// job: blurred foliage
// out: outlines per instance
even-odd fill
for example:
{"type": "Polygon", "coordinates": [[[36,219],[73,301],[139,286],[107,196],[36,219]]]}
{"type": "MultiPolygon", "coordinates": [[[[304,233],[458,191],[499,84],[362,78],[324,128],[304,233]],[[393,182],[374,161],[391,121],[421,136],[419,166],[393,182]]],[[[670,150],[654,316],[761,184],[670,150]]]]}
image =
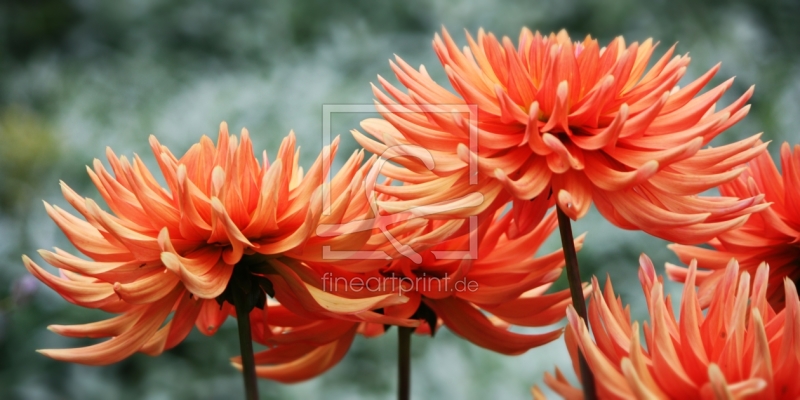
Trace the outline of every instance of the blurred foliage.
{"type": "MultiPolygon", "coordinates": [[[[722,101],[728,102],[756,83],[750,117],[724,134],[715,144],[763,131],[767,140],[798,142],[800,91],[800,2],[793,0],[675,0],[637,1],[561,0],[485,2],[474,0],[412,0],[400,2],[298,0],[283,2],[156,0],[7,0],[0,3],[0,304],[6,304],[0,312],[0,399],[210,399],[240,397],[241,377],[228,365],[227,358],[237,353],[235,328],[229,323],[212,339],[194,331],[183,344],[155,359],[140,354],[113,366],[93,368],[55,362],[34,353],[36,348],[80,346],[92,341],[63,338],[44,329],[49,324],[72,324],[98,320],[103,313],[75,308],[48,289],[38,291],[26,305],[9,301],[14,284],[26,273],[18,257],[55,246],[73,249],[42,210],[40,199],[63,206],[58,181],[62,179],[82,195],[98,198],[83,168],[110,146],[119,154],[139,153],[153,167],[146,139],[152,133],[179,155],[202,134],[215,135],[219,122],[226,119],[233,130],[248,126],[257,148],[265,148],[273,155],[281,138],[294,127],[307,163],[322,146],[322,104],[372,104],[369,84],[378,73],[394,81],[386,60],[397,53],[413,65],[425,64],[435,80],[447,82],[429,42],[443,24],[462,45],[462,28],[474,32],[480,27],[515,39],[523,25],[546,33],[566,28],[575,39],[590,34],[604,42],[620,34],[635,42],[651,37],[662,42],[656,56],[678,41],[678,53],[691,52],[693,59],[686,78],[696,77],[720,61],[724,62],[715,83],[736,75],[738,80],[722,101]]],[[[528,388],[556,363],[564,372],[572,370],[561,341],[516,357],[504,357],[472,346],[444,330],[434,338],[414,337],[413,383],[414,398],[529,398],[528,388]]],[[[395,339],[393,333],[377,339],[358,338],[343,363],[316,380],[289,386],[261,381],[264,398],[394,398],[395,339]]],[[[658,265],[675,260],[660,240],[615,228],[594,213],[574,226],[575,233],[590,232],[579,258],[585,274],[612,275],[617,289],[639,318],[644,308],[636,276],[638,253],[647,252],[658,265]]],[[[348,154],[355,146],[348,133],[366,114],[335,115],[332,132],[343,136],[342,154],[348,154]]],[[[553,236],[543,252],[560,247],[553,236]]]]}
{"type": "Polygon", "coordinates": [[[0,177],[0,209],[5,210],[16,209],[24,203],[30,201],[32,192],[37,188],[37,178],[44,172],[52,169],[59,155],[57,139],[53,137],[52,132],[46,124],[45,119],[18,106],[12,106],[0,111],[0,141],[3,145],[0,149],[0,171],[4,171],[0,177]]]}

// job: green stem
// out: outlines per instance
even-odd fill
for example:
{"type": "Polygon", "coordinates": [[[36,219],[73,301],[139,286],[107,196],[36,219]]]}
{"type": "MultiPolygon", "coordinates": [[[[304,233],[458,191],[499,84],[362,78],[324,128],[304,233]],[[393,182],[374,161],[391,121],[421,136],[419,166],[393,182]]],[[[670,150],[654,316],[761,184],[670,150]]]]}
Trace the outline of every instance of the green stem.
{"type": "Polygon", "coordinates": [[[398,400],[410,400],[410,357],[411,335],[415,328],[403,327],[398,327],[398,400]]]}
{"type": "Polygon", "coordinates": [[[253,307],[251,306],[248,294],[237,285],[234,285],[233,295],[234,305],[236,310],[239,340],[242,364],[242,371],[244,378],[246,397],[247,400],[258,400],[258,388],[255,370],[255,364],[250,323],[249,312],[253,307]]]}
{"type": "MultiPolygon", "coordinates": [[[[584,322],[588,321],[586,307],[583,290],[574,242],[574,238],[571,227],[571,222],[568,216],[557,206],[557,214],[560,234],[566,265],[567,275],[574,309],[584,322]]],[[[596,399],[594,377],[582,352],[579,351],[578,354],[582,385],[585,399],[590,400],[596,399]]]]}

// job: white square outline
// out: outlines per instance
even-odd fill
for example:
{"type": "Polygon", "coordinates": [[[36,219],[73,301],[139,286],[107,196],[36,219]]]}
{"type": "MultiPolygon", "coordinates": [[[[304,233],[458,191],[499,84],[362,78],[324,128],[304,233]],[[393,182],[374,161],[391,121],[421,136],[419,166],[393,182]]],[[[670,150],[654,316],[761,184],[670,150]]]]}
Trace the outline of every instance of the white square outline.
{"type": "MultiPolygon", "coordinates": [[[[472,154],[478,154],[478,109],[477,104],[429,104],[398,104],[394,107],[406,107],[409,111],[390,111],[395,114],[427,112],[438,113],[469,113],[469,149],[472,154]]],[[[325,166],[332,165],[331,154],[331,114],[336,113],[376,113],[376,104],[323,104],[322,138],[323,142],[322,161],[325,166]]],[[[432,250],[431,252],[436,259],[478,259],[478,245],[477,230],[478,220],[477,216],[469,216],[469,250],[440,251],[432,250]]],[[[330,259],[392,259],[386,253],[381,251],[382,255],[372,252],[348,251],[331,250],[329,246],[323,246],[323,258],[330,259]]],[[[322,192],[323,206],[322,215],[330,215],[331,202],[330,185],[332,168],[328,168],[324,181],[322,192]]],[[[478,172],[477,157],[469,157],[468,165],[469,171],[469,186],[478,184],[478,172]]]]}

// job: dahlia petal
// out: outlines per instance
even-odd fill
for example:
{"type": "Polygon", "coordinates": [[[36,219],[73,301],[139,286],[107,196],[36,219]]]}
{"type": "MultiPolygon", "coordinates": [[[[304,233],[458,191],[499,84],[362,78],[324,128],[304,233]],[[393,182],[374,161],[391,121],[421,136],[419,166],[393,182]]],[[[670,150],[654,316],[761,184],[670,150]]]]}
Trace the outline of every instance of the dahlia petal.
{"type": "Polygon", "coordinates": [[[698,244],[703,243],[723,233],[741,226],[747,221],[748,215],[744,215],[730,220],[710,223],[701,223],[683,227],[671,227],[667,229],[654,229],[650,232],[649,228],[645,231],[655,236],[671,241],[689,244],[698,244]]]}
{"type": "MultiPolygon", "coordinates": [[[[476,62],[462,53],[445,28],[442,28],[442,35],[443,41],[439,37],[437,33],[434,38],[434,46],[440,58],[444,57],[448,60],[452,60],[454,64],[458,67],[459,74],[470,75],[470,81],[475,82],[477,88],[488,94],[491,92],[491,88],[493,84],[498,82],[496,78],[492,75],[493,78],[485,77],[479,72],[480,68],[476,62]]],[[[486,63],[485,58],[480,58],[482,62],[486,63]]]]}
{"type": "Polygon", "coordinates": [[[585,150],[597,150],[603,148],[613,148],[616,144],[617,140],[628,117],[628,108],[626,104],[623,104],[616,116],[610,125],[598,133],[590,136],[574,135],[570,138],[577,146],[585,150]]]}
{"type": "Polygon", "coordinates": [[[182,294],[174,314],[170,322],[170,327],[163,349],[167,350],[173,348],[187,337],[195,323],[205,301],[195,298],[187,293],[182,294]]]}
{"type": "MultiPolygon", "coordinates": [[[[728,254],[709,249],[702,248],[678,244],[671,244],[667,246],[674,252],[683,263],[688,264],[694,259],[703,260],[703,264],[704,268],[713,269],[725,269],[725,268],[732,257],[728,254]]],[[[668,276],[670,276],[670,271],[674,269],[683,268],[668,264],[667,271],[668,276]]]]}
{"type": "Polygon", "coordinates": [[[766,383],[763,379],[756,378],[727,385],[733,399],[742,398],[746,398],[758,395],[762,395],[767,387],[766,383]]]}
{"type": "Polygon", "coordinates": [[[689,374],[693,376],[701,375],[708,369],[709,363],[703,342],[702,335],[700,328],[702,326],[703,318],[701,309],[696,297],[694,286],[697,269],[695,261],[690,264],[685,287],[684,288],[680,314],[681,318],[680,325],[681,342],[683,350],[681,354],[689,374]]]}
{"type": "Polygon", "coordinates": [[[651,177],[649,181],[652,185],[664,191],[678,195],[692,195],[700,193],[730,181],[734,179],[743,172],[744,168],[740,168],[716,174],[701,175],[683,174],[663,170],[651,177]]]}
{"type": "MultiPolygon", "coordinates": [[[[530,104],[535,100],[537,91],[532,83],[529,75],[521,63],[518,55],[510,39],[505,36],[502,41],[506,57],[508,73],[508,79],[506,87],[509,87],[509,94],[517,104],[530,104]]],[[[525,118],[524,113],[521,121],[519,122],[524,122],[525,118]]]]}
{"type": "Polygon", "coordinates": [[[614,76],[608,75],[603,78],[600,84],[594,87],[583,99],[572,107],[576,109],[569,116],[569,121],[574,125],[579,125],[596,126],[602,109],[601,105],[610,99],[614,95],[613,91],[614,85],[614,76]]]}
{"type": "Polygon", "coordinates": [[[116,295],[111,284],[103,282],[87,282],[70,280],[54,276],[44,270],[26,256],[22,256],[22,260],[26,268],[31,274],[61,295],[70,302],[87,307],[94,305],[96,309],[104,302],[112,300],[116,295]]]}
{"type": "MultiPolygon", "coordinates": [[[[564,290],[559,292],[545,295],[527,297],[524,295],[516,299],[495,305],[480,304],[481,308],[504,321],[515,325],[524,326],[543,326],[555,323],[563,319],[567,307],[571,302],[571,296],[569,290],[564,290]],[[533,314],[532,310],[538,311],[533,314]]],[[[592,290],[589,285],[584,285],[584,295],[588,295],[592,290]]]]}
{"type": "Polygon", "coordinates": [[[319,215],[315,215],[310,209],[305,218],[305,222],[294,231],[278,237],[271,237],[258,240],[252,250],[261,254],[280,254],[296,248],[304,243],[307,239],[311,231],[311,227],[318,221],[319,215]]]}
{"type": "Polygon", "coordinates": [[[786,302],[786,307],[784,310],[786,320],[781,347],[780,356],[776,364],[776,369],[788,371],[784,368],[796,367],[800,361],[800,323],[797,322],[800,320],[800,300],[795,286],[791,281],[785,280],[784,286],[786,302]]]}
{"type": "MultiPolygon", "coordinates": [[[[761,143],[755,146],[752,146],[760,141],[761,134],[756,134],[744,140],[714,148],[708,148],[700,150],[692,157],[679,160],[672,165],[673,168],[686,172],[697,171],[702,171],[710,173],[717,173],[725,171],[743,164],[764,152],[768,143],[761,143]]],[[[700,138],[696,138],[692,140],[697,140],[700,138]]]]}
{"type": "Polygon", "coordinates": [[[591,366],[597,380],[603,382],[603,385],[598,387],[603,393],[597,393],[602,396],[614,396],[618,398],[626,398],[632,395],[626,381],[625,377],[615,369],[613,365],[606,359],[591,339],[583,322],[571,306],[567,310],[567,315],[571,329],[577,333],[579,347],[586,358],[587,363],[591,366]]]}
{"type": "Polygon", "coordinates": [[[49,325],[47,329],[62,336],[77,337],[98,338],[119,336],[130,329],[138,320],[142,315],[145,309],[143,306],[138,306],[133,310],[112,318],[91,323],[76,325],[49,325]]]}
{"type": "Polygon", "coordinates": [[[117,240],[125,245],[125,246],[136,259],[143,261],[148,261],[157,259],[160,252],[157,240],[152,237],[133,230],[126,227],[118,222],[112,217],[100,209],[98,205],[91,199],[86,199],[86,206],[91,215],[117,240]]]}
{"type": "MultiPolygon", "coordinates": [[[[554,107],[546,124],[540,130],[544,132],[549,132],[555,129],[564,131],[569,135],[573,135],[569,127],[568,116],[569,111],[568,108],[569,86],[567,81],[560,81],[556,90],[556,98],[554,107]]],[[[548,146],[552,148],[549,144],[548,146]]]]}
{"type": "Polygon", "coordinates": [[[210,236],[212,229],[210,222],[210,199],[192,182],[187,178],[187,167],[182,164],[177,167],[176,177],[179,189],[177,193],[180,210],[180,214],[179,231],[182,236],[190,240],[202,240],[210,236]],[[208,212],[208,218],[204,217],[204,211],[208,212]]]}
{"type": "Polygon", "coordinates": [[[649,134],[648,128],[660,114],[669,97],[669,92],[664,92],[660,99],[640,112],[636,112],[639,110],[629,110],[631,115],[629,119],[625,121],[624,127],[621,128],[621,132],[617,136],[622,138],[633,137],[649,134]]]}
{"type": "Polygon", "coordinates": [[[166,270],[154,271],[149,274],[129,283],[114,283],[113,288],[116,294],[123,300],[132,304],[143,304],[156,302],[170,294],[172,290],[181,281],[173,274],[169,273],[165,274],[166,270]]]}
{"type": "Polygon", "coordinates": [[[317,346],[333,342],[350,333],[351,333],[356,323],[334,319],[328,319],[315,321],[303,326],[284,331],[282,334],[270,337],[269,344],[279,344],[299,342],[311,344],[317,346]]]}
{"type": "Polygon", "coordinates": [[[128,171],[129,179],[134,185],[134,194],[141,208],[146,214],[151,223],[157,226],[161,226],[176,227],[180,217],[178,211],[172,203],[172,200],[157,183],[139,157],[134,158],[133,168],[128,171]]]}
{"type": "Polygon", "coordinates": [[[666,398],[667,396],[658,386],[650,371],[651,362],[645,355],[642,349],[640,338],[639,322],[634,322],[631,326],[631,350],[629,353],[631,364],[636,370],[638,372],[638,376],[648,388],[657,394],[661,398],[666,398]]]}
{"type": "MultiPolygon", "coordinates": [[[[133,193],[126,179],[125,184],[121,183],[118,179],[114,179],[105,169],[100,160],[96,159],[93,161],[94,171],[87,166],[87,172],[90,178],[97,188],[106,203],[116,215],[122,216],[127,220],[141,226],[151,226],[150,220],[133,193]]],[[[76,203],[78,197],[82,203],[84,200],[78,196],[62,182],[62,192],[71,204],[76,203]],[[68,190],[74,196],[67,197],[68,190]]],[[[127,165],[125,170],[120,166],[119,172],[126,175],[131,166],[127,165]]],[[[107,149],[109,160],[115,159],[114,153],[107,149]]],[[[83,213],[86,209],[84,204],[76,207],[76,209],[83,213]]]]}
{"type": "MultiPolygon", "coordinates": [[[[189,259],[179,257],[173,253],[167,252],[163,252],[161,256],[162,261],[170,270],[174,270],[188,290],[200,298],[205,299],[212,299],[217,297],[224,291],[233,272],[234,266],[226,263],[220,259],[213,264],[203,275],[197,275],[192,270],[197,267],[190,262],[185,262],[189,259]]],[[[207,267],[209,264],[202,265],[207,267]]]]}
{"type": "Polygon", "coordinates": [[[227,318],[230,314],[234,313],[234,306],[226,302],[220,305],[214,300],[199,300],[201,309],[195,323],[198,331],[207,336],[213,335],[227,318]]]}
{"type": "Polygon", "coordinates": [[[664,390],[672,397],[684,398],[697,390],[696,386],[686,373],[681,363],[668,330],[668,320],[669,316],[663,301],[661,285],[655,285],[650,294],[650,307],[653,320],[653,340],[651,353],[654,368],[662,373],[654,376],[664,390]]]}
{"type": "Polygon", "coordinates": [[[682,107],[692,100],[696,94],[706,86],[716,74],[721,66],[721,63],[718,63],[699,78],[684,87],[676,93],[672,94],[670,97],[668,105],[663,112],[668,113],[682,107]]]}
{"type": "MultiPolygon", "coordinates": [[[[561,396],[566,400],[580,400],[584,398],[582,390],[572,387],[566,380],[556,367],[556,371],[559,378],[554,377],[546,371],[544,378],[545,384],[561,396]]],[[[546,399],[542,395],[541,399],[546,399]]],[[[535,397],[535,399],[539,399],[535,397]]]]}
{"type": "MultiPolygon", "coordinates": [[[[545,224],[540,224],[545,216],[546,212],[550,205],[549,199],[545,196],[538,195],[530,200],[522,200],[518,198],[513,200],[512,210],[514,225],[516,232],[512,233],[508,233],[509,238],[513,239],[529,233],[538,227],[545,224]]],[[[483,237],[483,243],[487,243],[487,238],[483,237]]]]}
{"type": "Polygon", "coordinates": [[[710,389],[713,394],[714,398],[724,400],[733,400],[734,398],[733,394],[732,394],[723,374],[717,365],[712,363],[709,367],[708,370],[709,383],[708,384],[710,389]]]}
{"type": "Polygon", "coordinates": [[[615,206],[606,196],[604,191],[600,190],[596,190],[593,194],[594,203],[601,215],[614,225],[623,229],[631,230],[635,230],[639,229],[638,226],[632,223],[622,216],[617,210],[615,206]]]}
{"type": "Polygon", "coordinates": [[[542,334],[521,335],[497,327],[485,316],[478,310],[465,301],[451,297],[444,299],[426,302],[452,331],[477,345],[507,355],[515,355],[523,353],[531,348],[536,347],[554,340],[560,336],[562,331],[558,330],[542,334]]]}
{"type": "Polygon", "coordinates": [[[232,253],[223,252],[223,257],[227,263],[232,265],[237,263],[241,258],[245,247],[253,248],[258,246],[250,242],[233,221],[227,212],[225,207],[218,197],[212,197],[211,202],[213,213],[211,238],[208,243],[213,243],[214,238],[224,234],[230,242],[232,253]]]}
{"type": "Polygon", "coordinates": [[[515,101],[500,85],[495,85],[495,94],[497,97],[500,107],[501,122],[506,123],[518,123],[525,124],[528,120],[528,116],[523,112],[515,101]]]}
{"type": "MultiPolygon", "coordinates": [[[[323,182],[330,171],[332,160],[338,149],[340,138],[335,137],[330,146],[325,146],[313,165],[308,169],[308,173],[301,180],[298,185],[292,185],[291,193],[289,195],[289,200],[295,200],[299,199],[303,201],[312,197],[315,192],[323,182]]],[[[290,206],[287,211],[289,213],[294,213],[295,209],[290,206]]],[[[299,160],[299,154],[294,160],[299,160]]],[[[295,177],[301,178],[298,173],[295,177]]],[[[292,204],[299,203],[294,201],[292,204]]]]}
{"type": "MultiPolygon", "coordinates": [[[[800,169],[800,148],[796,145],[793,153],[788,143],[784,143],[781,147],[781,162],[783,166],[783,176],[786,186],[795,189],[800,187],[800,174],[797,169],[800,169]]],[[[800,196],[793,195],[792,191],[785,191],[784,202],[788,216],[793,219],[800,216],[800,196]]]]}
{"type": "Polygon", "coordinates": [[[467,34],[467,40],[473,56],[482,73],[486,75],[488,79],[495,83],[501,83],[500,79],[497,76],[490,63],[486,54],[483,50],[483,44],[486,35],[484,31],[481,27],[478,32],[477,43],[473,39],[471,35],[467,34]]]}
{"type": "Polygon", "coordinates": [[[633,396],[638,399],[654,400],[659,398],[656,393],[652,392],[639,376],[630,359],[626,358],[621,361],[621,368],[622,372],[633,392],[633,396]]]}
{"type": "Polygon", "coordinates": [[[397,114],[391,112],[382,105],[376,105],[378,111],[385,120],[389,122],[400,132],[406,137],[410,138],[414,143],[424,143],[426,148],[434,150],[443,151],[454,148],[458,143],[455,139],[447,137],[436,130],[413,124],[397,116],[397,114]]]}
{"type": "MultiPolygon", "coordinates": [[[[277,260],[271,260],[270,264],[280,276],[292,294],[303,306],[308,311],[323,313],[328,312],[342,314],[352,314],[401,303],[407,302],[408,298],[392,293],[369,297],[353,299],[341,297],[321,290],[304,282],[295,271],[285,264],[277,260]]],[[[277,299],[285,304],[285,300],[277,299]]],[[[276,290],[276,296],[281,294],[276,290]]]]}
{"type": "Polygon", "coordinates": [[[676,48],[677,44],[673,44],[665,53],[650,69],[641,80],[638,85],[628,92],[629,96],[634,97],[637,93],[648,93],[653,91],[660,83],[659,78],[663,79],[668,78],[674,75],[676,70],[680,67],[688,64],[688,57],[672,57],[676,48]]]}
{"type": "Polygon", "coordinates": [[[646,162],[635,170],[631,171],[621,171],[612,167],[603,155],[592,153],[586,153],[586,167],[583,171],[592,184],[605,191],[615,191],[624,190],[646,181],[657,175],[660,165],[658,161],[652,160],[646,162]]]}
{"type": "MultiPolygon", "coordinates": [[[[521,262],[513,251],[519,252],[537,250],[539,246],[534,242],[537,229],[524,237],[515,238],[513,246],[497,246],[498,252],[502,248],[502,254],[492,254],[491,261],[478,259],[473,263],[471,274],[486,278],[490,277],[495,273],[507,273],[531,275],[531,279],[535,276],[547,283],[547,277],[554,273],[557,277],[560,272],[551,270],[564,266],[563,253],[560,249],[535,259],[528,259],[521,262]],[[526,246],[527,240],[532,243],[526,246]]],[[[577,251],[582,247],[585,233],[575,238],[574,242],[577,251]]],[[[521,284],[521,277],[507,277],[506,280],[513,284],[521,284]]],[[[553,230],[547,230],[546,235],[550,234],[553,230]]],[[[480,300],[474,301],[482,303],[480,300]]]]}
{"type": "Polygon", "coordinates": [[[713,118],[710,118],[697,124],[690,125],[684,130],[676,131],[672,131],[667,134],[657,135],[648,133],[646,136],[627,138],[625,144],[631,146],[652,150],[664,150],[672,147],[681,145],[692,139],[699,137],[703,137],[703,143],[707,143],[706,136],[712,134],[729,121],[731,115],[724,113],[713,118]]]}
{"type": "Polygon", "coordinates": [[[429,216],[466,216],[479,214],[491,206],[494,199],[503,187],[499,185],[495,185],[487,188],[483,187],[486,192],[473,192],[459,198],[430,205],[417,205],[415,201],[407,202],[400,202],[396,201],[390,202],[378,202],[379,207],[384,210],[391,213],[412,212],[416,217],[429,216]]]}
{"type": "Polygon", "coordinates": [[[488,175],[497,169],[502,169],[505,173],[510,174],[520,169],[527,160],[525,156],[526,150],[516,146],[503,154],[492,157],[487,157],[481,156],[470,151],[468,147],[462,143],[457,146],[457,153],[460,159],[465,163],[470,163],[471,158],[480,171],[488,175]]]}
{"type": "Polygon", "coordinates": [[[402,200],[409,200],[423,198],[440,194],[443,187],[452,188],[463,176],[459,174],[454,174],[449,176],[431,180],[412,185],[395,186],[389,185],[385,185],[380,188],[380,192],[402,200]]]}
{"type": "MultiPolygon", "coordinates": [[[[260,377],[275,380],[284,383],[293,383],[309,379],[326,371],[338,363],[344,356],[349,349],[356,332],[354,327],[350,333],[341,339],[319,347],[298,358],[286,363],[282,365],[266,366],[256,365],[256,375],[260,377]]],[[[236,369],[241,369],[241,365],[234,362],[233,365],[236,369]]],[[[262,353],[267,353],[274,350],[267,350],[262,353]]]]}
{"type": "Polygon", "coordinates": [[[538,126],[539,122],[539,106],[538,102],[535,102],[530,105],[523,143],[527,143],[532,151],[536,154],[542,156],[546,156],[553,151],[543,142],[541,135],[541,131],[538,126]]]}
{"type": "Polygon", "coordinates": [[[306,285],[308,292],[321,307],[331,312],[347,314],[367,311],[372,308],[380,308],[380,306],[387,306],[402,303],[409,300],[408,298],[390,294],[360,299],[352,299],[344,298],[327,293],[312,286],[306,285]]]}
{"type": "Polygon", "coordinates": [[[158,329],[161,324],[171,311],[172,305],[181,292],[175,289],[163,303],[158,303],[148,306],[139,319],[130,329],[120,335],[101,343],[85,347],[72,349],[55,349],[37,350],[41,353],[56,360],[72,362],[88,365],[106,365],[120,361],[139,350],[158,329]]]}
{"type": "Polygon", "coordinates": [[[386,94],[373,84],[371,82],[372,92],[378,102],[387,106],[392,112],[401,111],[411,115],[403,115],[404,118],[409,118],[420,123],[424,122],[421,117],[407,111],[420,112],[423,110],[414,104],[412,97],[398,89],[380,75],[377,76],[378,80],[381,86],[389,95],[386,94]],[[396,103],[392,98],[397,99],[396,103]]]}
{"type": "Polygon", "coordinates": [[[155,267],[159,267],[158,263],[143,263],[136,261],[96,262],[88,261],[72,255],[56,248],[56,253],[39,249],[40,256],[48,263],[59,269],[64,269],[90,276],[100,276],[105,274],[117,272],[122,273],[140,270],[146,271],[155,267]]]}
{"type": "Polygon", "coordinates": [[[434,103],[453,103],[460,100],[442,88],[438,87],[427,74],[419,72],[408,64],[401,58],[395,54],[396,64],[390,60],[390,66],[400,82],[412,91],[421,95],[429,102],[434,103]]]}
{"type": "Polygon", "coordinates": [[[246,237],[255,237],[260,236],[266,232],[278,230],[277,216],[278,200],[278,193],[273,189],[279,186],[282,176],[282,164],[277,164],[267,170],[262,179],[256,208],[253,212],[249,223],[241,232],[246,237]]]}
{"type": "Polygon", "coordinates": [[[101,234],[99,230],[90,224],[73,216],[57,206],[52,206],[45,202],[45,208],[49,216],[64,233],[69,241],[82,253],[93,259],[100,261],[125,261],[130,260],[131,256],[130,251],[116,242],[110,242],[101,234]]]}
{"type": "Polygon", "coordinates": [[[528,161],[521,171],[519,178],[515,180],[510,179],[501,169],[495,169],[494,174],[495,178],[508,190],[517,198],[526,199],[532,199],[542,193],[549,185],[552,173],[545,160],[539,157],[528,161]]]}
{"type": "Polygon", "coordinates": [[[679,214],[660,208],[646,200],[636,193],[630,192],[623,194],[619,192],[605,192],[604,195],[615,205],[617,210],[621,216],[635,225],[641,228],[650,227],[657,228],[676,228],[688,225],[697,224],[703,222],[711,213],[695,214],[679,214]]]}
{"type": "Polygon", "coordinates": [[[553,190],[556,194],[556,199],[559,208],[573,220],[577,220],[583,217],[588,211],[591,204],[591,198],[592,188],[587,178],[583,174],[572,171],[560,175],[556,175],[553,179],[553,190]]]}
{"type": "Polygon", "coordinates": [[[568,147],[554,136],[548,133],[542,135],[543,142],[554,152],[547,156],[548,164],[554,173],[562,173],[568,169],[571,168],[580,170],[584,168],[583,153],[580,149],[574,146],[568,147]]]}
{"type": "MultiPolygon", "coordinates": [[[[752,315],[753,327],[755,331],[755,344],[753,354],[751,376],[759,378],[763,380],[765,384],[764,393],[774,393],[774,378],[770,350],[767,336],[765,331],[764,324],[761,314],[758,309],[754,309],[752,315]]],[[[763,294],[757,298],[765,298],[763,294]]]]}
{"type": "Polygon", "coordinates": [[[647,132],[648,135],[662,135],[668,133],[687,129],[698,122],[709,108],[719,100],[727,89],[733,84],[733,77],[720,85],[698,97],[691,100],[682,107],[672,111],[669,106],[678,103],[667,101],[662,111],[662,115],[656,118],[649,126],[647,132]]]}
{"type": "Polygon", "coordinates": [[[162,354],[165,349],[166,339],[171,327],[172,321],[169,321],[155,332],[142,346],[139,351],[142,353],[152,357],[162,354]]]}
{"type": "Polygon", "coordinates": [[[203,299],[212,299],[220,295],[227,285],[233,270],[233,265],[225,263],[221,257],[223,253],[220,247],[204,247],[184,257],[179,255],[172,246],[165,228],[158,237],[164,250],[161,254],[161,260],[166,268],[173,272],[183,283],[190,292],[203,299]]]}
{"type": "MultiPolygon", "coordinates": [[[[606,329],[599,329],[595,334],[598,346],[609,356],[613,357],[614,353],[622,354],[630,348],[630,333],[626,325],[627,321],[617,318],[618,316],[614,314],[604,298],[602,293],[599,289],[599,284],[595,276],[592,280],[591,296],[593,300],[590,305],[589,319],[591,324],[598,327],[602,326],[606,329]],[[622,321],[622,326],[618,323],[622,321]]],[[[622,360],[617,358],[611,361],[616,363],[622,360]]]]}
{"type": "Polygon", "coordinates": [[[489,33],[488,35],[483,35],[481,41],[482,49],[486,56],[488,62],[500,83],[504,83],[508,81],[508,71],[506,66],[505,55],[499,42],[493,33],[489,33]]]}
{"type": "Polygon", "coordinates": [[[454,89],[463,97],[467,104],[476,104],[482,110],[487,113],[494,115],[501,115],[502,113],[501,108],[494,102],[492,98],[483,93],[455,71],[451,66],[446,66],[445,71],[454,89]]]}

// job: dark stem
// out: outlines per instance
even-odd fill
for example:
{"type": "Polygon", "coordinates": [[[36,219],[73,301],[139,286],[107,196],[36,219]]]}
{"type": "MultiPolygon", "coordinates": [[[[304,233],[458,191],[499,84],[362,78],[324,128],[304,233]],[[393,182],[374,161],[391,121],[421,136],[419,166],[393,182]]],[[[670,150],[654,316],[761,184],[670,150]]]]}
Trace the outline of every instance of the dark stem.
{"type": "Polygon", "coordinates": [[[398,400],[410,400],[410,355],[411,335],[415,328],[403,327],[398,327],[398,400]]]}
{"type": "MultiPolygon", "coordinates": [[[[568,216],[557,206],[557,214],[560,234],[566,265],[567,275],[574,309],[584,322],[588,321],[586,307],[580,274],[571,226],[571,222],[568,216]]],[[[578,354],[582,385],[585,399],[590,400],[596,399],[594,377],[582,352],[579,351],[578,354]]]]}
{"type": "Polygon", "coordinates": [[[244,378],[246,397],[247,400],[258,400],[258,389],[256,377],[254,356],[249,315],[253,308],[251,298],[242,288],[237,285],[231,285],[235,288],[232,292],[237,318],[239,340],[242,364],[242,371],[244,378]]]}

